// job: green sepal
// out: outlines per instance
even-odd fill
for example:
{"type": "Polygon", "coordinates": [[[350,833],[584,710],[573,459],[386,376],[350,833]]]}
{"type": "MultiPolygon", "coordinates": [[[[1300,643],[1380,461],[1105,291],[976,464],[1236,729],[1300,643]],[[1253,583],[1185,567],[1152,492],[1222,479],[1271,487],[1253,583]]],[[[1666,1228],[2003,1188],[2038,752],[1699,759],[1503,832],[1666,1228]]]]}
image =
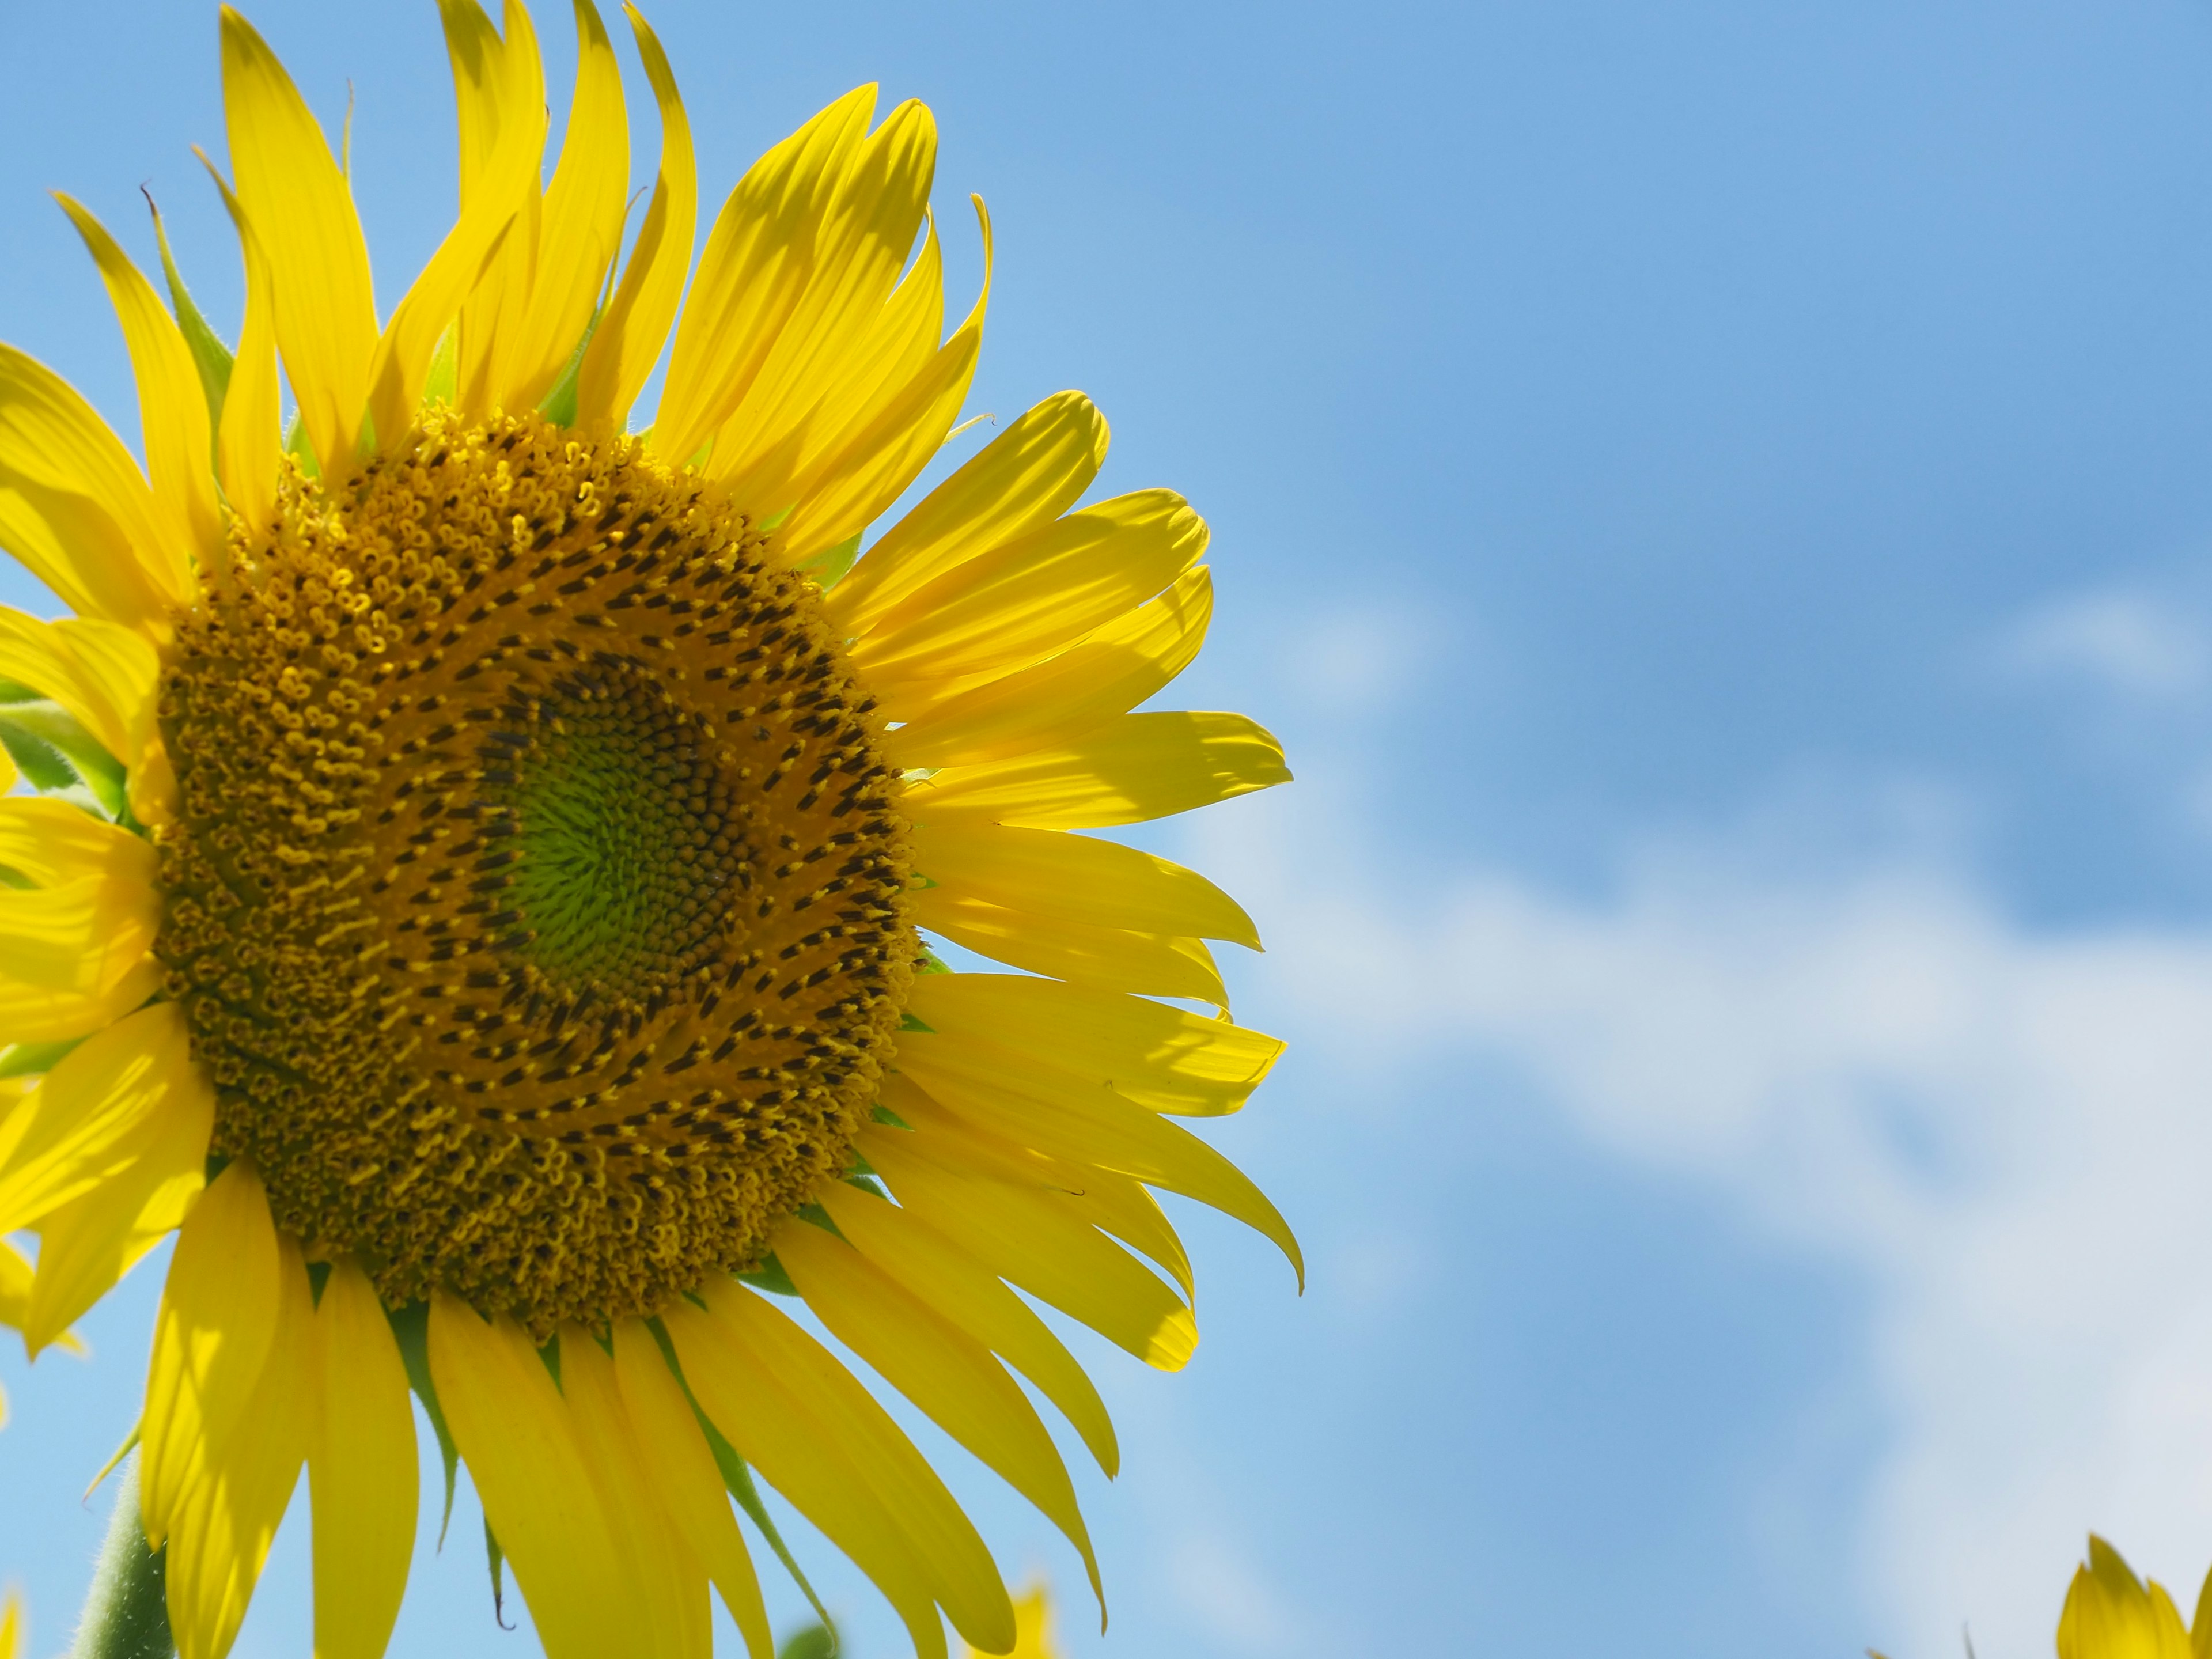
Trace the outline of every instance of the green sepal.
{"type": "Polygon", "coordinates": [[[917,969],[920,974],[931,975],[948,974],[954,971],[930,949],[923,947],[917,969]]]}
{"type": "Polygon", "coordinates": [[[923,1022],[908,1012],[902,1015],[900,1031],[906,1032],[934,1033],[934,1028],[923,1022]]]}
{"type": "Polygon", "coordinates": [[[795,568],[812,577],[823,591],[832,589],[850,570],[859,557],[861,532],[857,532],[843,542],[798,564],[795,568]]]}
{"type": "Polygon", "coordinates": [[[786,1545],[760,1497],[745,1460],[713,1424],[692,1395],[674,1346],[659,1318],[645,1322],[666,1364],[684,1389],[728,1492],[757,1528],[815,1612],[830,1638],[824,1659],[835,1659],[839,1649],[835,1623],[786,1545]]]}
{"type": "Polygon", "coordinates": [[[595,310],[581,337],[553,384],[538,406],[539,413],[550,422],[562,428],[573,427],[578,416],[581,365],[587,348],[597,328],[602,311],[595,310]]]}
{"type": "Polygon", "coordinates": [[[310,1283],[312,1304],[318,1308],[332,1269],[331,1263],[325,1261],[308,1261],[305,1266],[310,1283]]]}
{"type": "Polygon", "coordinates": [[[46,1042],[18,1043],[0,1050],[0,1079],[44,1073],[85,1039],[80,1037],[46,1042]]]}
{"type": "Polygon", "coordinates": [[[793,1634],[778,1650],[776,1659],[834,1659],[837,1651],[836,1640],[833,1632],[826,1626],[816,1624],[803,1628],[793,1634]]]}
{"type": "Polygon", "coordinates": [[[844,1236],[828,1211],[818,1204],[809,1202],[801,1205],[796,1213],[799,1218],[842,1239],[844,1236]]]}
{"type": "Polygon", "coordinates": [[[494,1599],[495,1621],[503,1631],[515,1628],[506,1621],[503,1612],[503,1553],[488,1519],[483,1523],[489,1573],[494,1599]]]}
{"type": "Polygon", "coordinates": [[[459,1453],[445,1419],[430,1370],[428,1351],[428,1302],[416,1301],[398,1310],[387,1310],[387,1316],[398,1346],[409,1381],[428,1414],[441,1450],[445,1480],[445,1497],[438,1545],[441,1549],[449,1526],[455,1491],[459,1453]]]}
{"type": "Polygon", "coordinates": [[[562,1357],[559,1335],[557,1332],[536,1351],[558,1389],[562,1387],[562,1357]]]}
{"type": "Polygon", "coordinates": [[[0,698],[0,740],[25,778],[40,793],[70,794],[81,788],[109,819],[121,819],[126,806],[126,775],[123,765],[70,714],[58,703],[9,683],[0,698]]]}
{"type": "Polygon", "coordinates": [[[193,301],[174,260],[162,218],[149,192],[147,196],[173,312],[197,368],[209,408],[211,435],[219,442],[222,416],[234,363],[234,355],[215,331],[193,301]]]}
{"type": "Polygon", "coordinates": [[[872,1171],[857,1170],[844,1176],[846,1182],[888,1201],[890,1194],[872,1171]]]}
{"type": "Polygon", "coordinates": [[[441,402],[449,405],[456,403],[458,393],[458,348],[456,330],[450,326],[441,337],[435,348],[426,379],[422,401],[427,405],[441,402]]]}
{"type": "Polygon", "coordinates": [[[758,1267],[735,1275],[743,1282],[774,1294],[794,1297],[799,1294],[795,1285],[774,1254],[770,1253],[763,1256],[758,1267]]]}
{"type": "Polygon", "coordinates": [[[873,1121],[911,1132],[911,1126],[897,1115],[881,1103],[878,1103],[872,1109],[872,1117],[873,1121]]]}

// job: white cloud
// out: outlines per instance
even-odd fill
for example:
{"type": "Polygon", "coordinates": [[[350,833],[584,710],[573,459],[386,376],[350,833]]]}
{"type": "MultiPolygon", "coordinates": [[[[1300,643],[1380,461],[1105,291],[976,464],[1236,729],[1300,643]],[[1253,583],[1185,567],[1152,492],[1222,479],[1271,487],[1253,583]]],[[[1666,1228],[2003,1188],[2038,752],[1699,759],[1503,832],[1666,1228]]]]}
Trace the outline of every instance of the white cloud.
{"type": "Polygon", "coordinates": [[[2059,675],[2088,681],[2135,699],[2165,700],[2189,696],[2204,688],[2212,660],[2202,621],[2172,603],[2128,591],[2104,591],[2071,596],[2032,612],[2009,629],[1997,653],[2000,665],[2017,672],[2059,675]]]}
{"type": "Polygon", "coordinates": [[[1251,815],[1208,857],[1271,921],[1271,964],[1316,1012],[1308,1029],[1503,1054],[1534,1076],[1583,1133],[1619,1155],[1711,1187],[1777,1239],[1855,1264],[1875,1291],[1870,1362],[1895,1426],[1858,1526],[1869,1640],[1902,1658],[1956,1653],[1963,1620],[1984,1654],[2048,1652],[2058,1602],[2088,1528],[2100,1529],[2191,1605],[2212,1542],[2212,934],[2040,933],[2008,919],[1958,874],[1907,854],[1794,879],[1728,840],[1644,860],[1607,902],[1570,902],[1499,873],[1470,870],[1401,903],[1371,891],[1328,898],[1310,872],[1360,863],[1346,836],[1269,837],[1280,813],[1251,815]]]}

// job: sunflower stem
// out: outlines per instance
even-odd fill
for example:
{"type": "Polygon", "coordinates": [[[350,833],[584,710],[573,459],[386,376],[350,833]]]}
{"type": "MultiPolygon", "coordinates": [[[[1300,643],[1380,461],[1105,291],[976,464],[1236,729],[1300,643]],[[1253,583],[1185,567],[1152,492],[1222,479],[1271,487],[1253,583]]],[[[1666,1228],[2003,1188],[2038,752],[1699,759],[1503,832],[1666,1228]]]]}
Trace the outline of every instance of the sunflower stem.
{"type": "Polygon", "coordinates": [[[165,1551],[150,1551],[142,1528],[139,1513],[138,1459],[134,1455],[117,1480],[116,1504],[81,1616],[70,1659],[173,1659],[176,1652],[166,1607],[165,1551]]]}

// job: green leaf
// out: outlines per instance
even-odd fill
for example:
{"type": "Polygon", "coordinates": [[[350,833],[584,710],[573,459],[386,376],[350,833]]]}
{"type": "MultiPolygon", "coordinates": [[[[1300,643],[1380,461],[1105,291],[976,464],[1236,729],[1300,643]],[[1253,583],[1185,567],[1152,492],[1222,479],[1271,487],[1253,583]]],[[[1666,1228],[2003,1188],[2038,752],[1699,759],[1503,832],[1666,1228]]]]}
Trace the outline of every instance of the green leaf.
{"type": "Polygon", "coordinates": [[[729,1492],[757,1528],[818,1617],[830,1640],[824,1659],[836,1659],[839,1648],[834,1621],[789,1550],[760,1497],[745,1460],[712,1423],[692,1395],[672,1341],[660,1321],[657,1317],[646,1322],[670,1369],[683,1387],[729,1492]]]}
{"type": "Polygon", "coordinates": [[[735,1275],[744,1282],[767,1291],[781,1296],[797,1297],[799,1292],[775,1256],[771,1253],[763,1256],[758,1267],[735,1275]]]}
{"type": "Polygon", "coordinates": [[[417,1301],[387,1313],[411,1387],[424,1406],[439,1444],[445,1476],[445,1498],[439,1539],[441,1549],[445,1540],[455,1493],[458,1453],[441,1407],[428,1361],[428,1302],[417,1301]]]}
{"type": "Polygon", "coordinates": [[[837,1651],[836,1638],[826,1626],[818,1624],[805,1627],[793,1634],[778,1650],[777,1659],[833,1659],[837,1651]]]}
{"type": "Polygon", "coordinates": [[[192,300],[174,261],[162,218],[149,192],[144,192],[152,216],[173,311],[197,368],[209,407],[211,434],[220,434],[222,413],[235,356],[206,320],[192,300]]]}
{"type": "Polygon", "coordinates": [[[0,702],[0,740],[26,778],[41,793],[67,793],[80,785],[109,818],[121,818],[126,803],[125,769],[83,726],[57,702],[40,698],[0,702]]]}
{"type": "Polygon", "coordinates": [[[852,568],[859,556],[861,532],[857,532],[845,541],[799,563],[796,568],[811,576],[824,592],[833,588],[852,568]]]}

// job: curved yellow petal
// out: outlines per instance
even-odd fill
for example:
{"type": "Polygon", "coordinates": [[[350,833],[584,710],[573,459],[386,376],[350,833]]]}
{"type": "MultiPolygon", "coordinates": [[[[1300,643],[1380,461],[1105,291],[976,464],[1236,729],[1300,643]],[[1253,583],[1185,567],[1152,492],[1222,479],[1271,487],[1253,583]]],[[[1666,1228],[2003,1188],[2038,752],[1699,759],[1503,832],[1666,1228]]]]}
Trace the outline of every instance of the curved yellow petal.
{"type": "Polygon", "coordinates": [[[592,1480],[586,1453],[559,1392],[527,1334],[507,1316],[489,1323],[465,1304],[441,1291],[431,1297],[429,1364],[444,1413],[483,1502],[486,1516],[520,1583],[550,1659],[601,1659],[610,1654],[635,1651],[641,1634],[651,1627],[642,1589],[592,1480]]]}
{"type": "Polygon", "coordinates": [[[684,1659],[707,1659],[711,1649],[707,1565],[688,1548],[658,1486],[617,1380],[613,1362],[592,1334],[573,1324],[560,1333],[561,1390],[607,1512],[615,1521],[617,1545],[629,1553],[650,1626],[635,1636],[633,1650],[684,1659]]]}
{"type": "Polygon", "coordinates": [[[854,660],[871,688],[893,707],[907,682],[931,683],[1019,668],[1042,659],[1161,592],[1200,558],[1208,540],[1205,522],[1173,491],[1152,489],[1101,502],[964,562],[923,586],[881,617],[854,649],[854,660]]]}
{"type": "Polygon", "coordinates": [[[1268,732],[1243,715],[1227,713],[1170,711],[1126,714],[1054,746],[1001,762],[948,769],[909,787],[905,800],[910,815],[925,823],[975,819],[1046,829],[1099,828],[1155,819],[1207,805],[1291,781],[1279,744],[1268,732]]]}
{"type": "Polygon", "coordinates": [[[26,1322],[35,1271],[31,1261],[12,1244],[0,1240],[0,1326],[21,1331],[26,1322]]]}
{"type": "Polygon", "coordinates": [[[915,834],[915,869],[956,895],[1098,927],[1119,927],[1162,934],[1222,939],[1259,949],[1260,939],[1249,915],[1227,893],[1195,872],[1139,849],[1081,836],[980,823],[921,826],[915,834]]]}
{"type": "Polygon", "coordinates": [[[1109,1476],[1118,1471],[1118,1444],[1107,1410],[1086,1373],[1042,1320],[1000,1279],[945,1236],[915,1215],[874,1194],[842,1182],[823,1189],[818,1200],[854,1247],[937,1312],[999,1354],[1030,1380],[1075,1427],[1101,1468],[1109,1476]]]}
{"type": "Polygon", "coordinates": [[[1133,708],[1175,678],[1198,654],[1212,616],[1212,592],[1209,569],[1192,568],[1153,599],[1101,627],[1056,655],[1024,669],[983,678],[981,682],[918,680],[878,696],[887,717],[906,722],[883,738],[889,757],[899,767],[935,769],[990,762],[1065,743],[1133,708]]]}
{"type": "Polygon", "coordinates": [[[267,252],[235,192],[203,154],[202,159],[226,206],[240,243],[246,295],[240,337],[217,433],[217,471],[232,514],[255,531],[269,527],[274,517],[283,447],[277,353],[275,276],[267,252]]]}
{"type": "Polygon", "coordinates": [[[758,1582],[714,1457],[687,1398],[653,1338],[640,1322],[617,1321],[611,1330],[617,1382],[649,1482],[690,1553],[706,1568],[744,1638],[750,1659],[774,1659],[775,1647],[758,1582]]]}
{"type": "Polygon", "coordinates": [[[1023,1086],[1018,1079],[1062,1073],[1083,1087],[1113,1090],[1155,1111],[1209,1116],[1235,1111],[1267,1074],[1285,1045],[1264,1033],[1134,997],[1100,993],[1023,975],[963,973],[921,975],[911,992],[908,1012],[928,1030],[902,1037],[899,1059],[948,1054],[956,1046],[975,1045],[1007,1069],[1011,1086],[1023,1086]]]}
{"type": "Polygon", "coordinates": [[[1237,1218],[1276,1243],[1304,1278],[1303,1254],[1285,1221],[1253,1182],[1215,1149],[1184,1128],[1107,1089],[1069,1090],[1048,1098],[1012,1087],[981,1052],[946,1044],[906,1067],[933,1099],[981,1129],[1079,1166],[1096,1165],[1206,1203],[1237,1218]]]}
{"type": "Polygon", "coordinates": [[[903,599],[949,568],[1055,520],[1091,484],[1104,459],[1109,434],[1103,417],[1083,393],[1063,391],[1032,407],[885,532],[828,596],[825,604],[845,635],[860,638],[903,599]]]}
{"type": "Polygon", "coordinates": [[[707,1309],[678,1306],[664,1317],[694,1395],[708,1416],[742,1455],[854,1560],[896,1608],[923,1659],[942,1659],[946,1649],[933,1602],[941,1603],[963,1634],[987,1647],[1012,1645],[1012,1619],[1002,1583],[975,1529],[910,1442],[848,1370],[787,1316],[736,1284],[709,1282],[699,1293],[707,1309]]]}
{"type": "Polygon", "coordinates": [[[377,1292],[358,1265],[348,1260],[333,1262],[311,1320],[317,1409],[307,1452],[313,1516],[314,1659],[381,1659],[399,1611],[411,1561],[419,1502],[417,1453],[411,1401],[404,1363],[377,1292]]]}
{"type": "Polygon", "coordinates": [[[776,536],[786,557],[801,565],[863,532],[896,501],[942,447],[965,400],[979,357],[994,270],[994,246],[989,217],[981,196],[971,196],[982,243],[984,272],[978,296],[959,329],[909,377],[886,386],[854,422],[854,429],[823,453],[788,488],[793,507],[776,536]]]}
{"type": "Polygon", "coordinates": [[[185,337],[149,282],[89,211],[65,194],[57,196],[95,260],[123,330],[137,385],[143,443],[153,494],[170,546],[170,562],[204,563],[221,549],[222,532],[210,460],[212,452],[206,395],[185,337]]]}
{"type": "MultiPolygon", "coordinates": [[[[205,1186],[205,1169],[214,1115],[214,1094],[193,1067],[193,1076],[168,1079],[165,1095],[120,1135],[109,1173],[80,1195],[46,1212],[36,1225],[40,1239],[37,1274],[21,1329],[32,1354],[58,1340],[146,1254],[183,1222],[205,1186]]],[[[88,1116],[110,1110],[118,1103],[111,1092],[88,1108],[81,1093],[76,1109],[88,1116]]]]}
{"type": "Polygon", "coordinates": [[[222,44],[226,119],[237,195],[251,223],[264,229],[262,246],[270,260],[273,285],[275,331],[309,441],[324,469],[335,480],[352,465],[379,336],[367,247],[348,187],[318,123],[273,52],[249,24],[227,4],[222,9],[222,44]]]}
{"type": "Polygon", "coordinates": [[[619,251],[629,178],[629,128],[619,68],[604,25],[591,0],[575,0],[580,53],[578,70],[560,159],[545,194],[528,298],[501,326],[488,392],[489,402],[512,410],[536,404],[561,374],[593,316],[605,277],[619,251]]]}
{"type": "Polygon", "coordinates": [[[78,619],[47,622],[0,606],[0,678],[29,686],[60,705],[125,766],[133,765],[151,724],[159,668],[157,653],[142,635],[115,623],[78,619]]]}
{"type": "Polygon", "coordinates": [[[281,1236],[277,1240],[276,1308],[266,1357],[241,1413],[240,1431],[222,1438],[180,1495],[169,1520],[165,1572],[170,1622],[179,1659],[223,1659],[235,1638],[306,1456],[312,1422],[313,1361],[310,1293],[305,1267],[295,1243],[281,1236]]]}
{"type": "MultiPolygon", "coordinates": [[[[507,32],[496,30],[477,0],[440,0],[440,10],[455,88],[461,216],[487,208],[495,191],[495,164],[502,138],[511,144],[520,131],[534,127],[541,147],[544,117],[542,69],[532,26],[513,0],[505,7],[507,32]]],[[[502,241],[462,307],[456,330],[457,400],[461,407],[488,410],[494,400],[489,383],[500,329],[526,305],[538,246],[535,210],[502,241]]],[[[495,193],[512,210],[512,188],[498,187],[495,193]]],[[[528,181],[534,204],[537,180],[534,167],[528,181]]]]}
{"type": "Polygon", "coordinates": [[[939,886],[909,896],[914,922],[986,957],[1095,990],[1197,1000],[1226,1009],[1228,996],[1209,950],[1201,940],[1091,926],[1001,906],[939,886]]]}
{"type": "Polygon", "coordinates": [[[288,1364],[291,1355],[276,1352],[290,1288],[283,1270],[298,1257],[273,1226],[263,1185],[249,1164],[233,1161],[208,1187],[179,1231],[156,1320],[141,1430],[141,1518],[149,1543],[158,1548],[179,1522],[189,1492],[205,1487],[223,1465],[236,1430],[250,1421],[254,1431],[236,1437],[249,1443],[262,1437],[248,1411],[272,1355],[288,1364]]]}
{"type": "Polygon", "coordinates": [[[696,167],[689,125],[676,83],[661,46],[635,5],[624,5],[659,105],[664,143],[656,188],[622,280],[594,331],[580,367],[578,426],[598,433],[619,427],[661,353],[679,306],[690,262],[696,215],[696,167]]]}
{"type": "Polygon", "coordinates": [[[2061,1614],[2057,1643],[2059,1659],[2194,1659],[2189,1633],[2163,1589],[2154,1583],[2147,1589],[2109,1544],[2093,1534],[2090,1542],[2090,1565],[2077,1571],[2061,1614]]]}
{"type": "Polygon", "coordinates": [[[64,801],[12,798],[0,801],[0,864],[43,884],[31,889],[0,889],[0,1036],[12,1042],[51,1041],[83,1035],[116,1019],[141,1004],[160,981],[159,966],[147,955],[160,924],[155,854],[148,843],[114,826],[98,822],[64,801]]]}
{"type": "Polygon", "coordinates": [[[1199,1337],[1191,1311],[1172,1289],[1075,1214],[1052,1193],[948,1170],[922,1155],[895,1128],[872,1128],[860,1137],[860,1149],[890,1186],[897,1200],[999,1276],[1051,1304],[1155,1368],[1175,1371],[1187,1364],[1199,1337]]]}
{"type": "Polygon", "coordinates": [[[157,637],[166,637],[170,613],[191,598],[193,579],[179,538],[168,533],[150,489],[127,450],[82,397],[51,370],[13,348],[0,343],[0,547],[15,556],[79,615],[118,623],[157,637]]]}
{"type": "Polygon", "coordinates": [[[172,1114],[200,1128],[202,1152],[212,1115],[212,1096],[191,1058],[185,1021],[174,1004],[162,1004],[142,1011],[93,1036],[56,1062],[40,1084],[0,1121],[0,1234],[33,1225],[57,1209],[129,1171],[143,1153],[164,1149],[171,1127],[155,1120],[172,1114]]]}
{"type": "MultiPolygon", "coordinates": [[[[26,1622],[22,1609],[22,1599],[20,1592],[11,1587],[0,1601],[0,1659],[19,1659],[26,1639],[25,1633],[26,1622]]],[[[0,1421],[4,1421],[4,1402],[0,1402],[0,1421]]]]}
{"type": "Polygon", "coordinates": [[[809,1221],[794,1218],[779,1229],[771,1240],[776,1256],[809,1305],[835,1336],[1049,1518],[1080,1553],[1103,1612],[1103,1588],[1091,1543],[1065,1467],[1034,1408],[987,1348],[918,1299],[845,1242],[809,1221]]]}
{"type": "MultiPolygon", "coordinates": [[[[738,460],[781,399],[801,391],[793,381],[811,359],[812,334],[842,319],[823,315],[832,301],[828,283],[812,284],[825,223],[856,149],[862,144],[874,103],[875,88],[860,86],[834,102],[761,157],[733,189],[712,228],[672,347],[666,384],[654,424],[654,446],[675,463],[688,459],[746,400],[768,369],[752,429],[732,435],[738,460]],[[803,300],[810,301],[805,317],[795,315],[803,300]]],[[[889,293],[920,220],[918,200],[882,291],[889,293]]],[[[923,172],[920,198],[926,201],[928,174],[923,172]]]]}

